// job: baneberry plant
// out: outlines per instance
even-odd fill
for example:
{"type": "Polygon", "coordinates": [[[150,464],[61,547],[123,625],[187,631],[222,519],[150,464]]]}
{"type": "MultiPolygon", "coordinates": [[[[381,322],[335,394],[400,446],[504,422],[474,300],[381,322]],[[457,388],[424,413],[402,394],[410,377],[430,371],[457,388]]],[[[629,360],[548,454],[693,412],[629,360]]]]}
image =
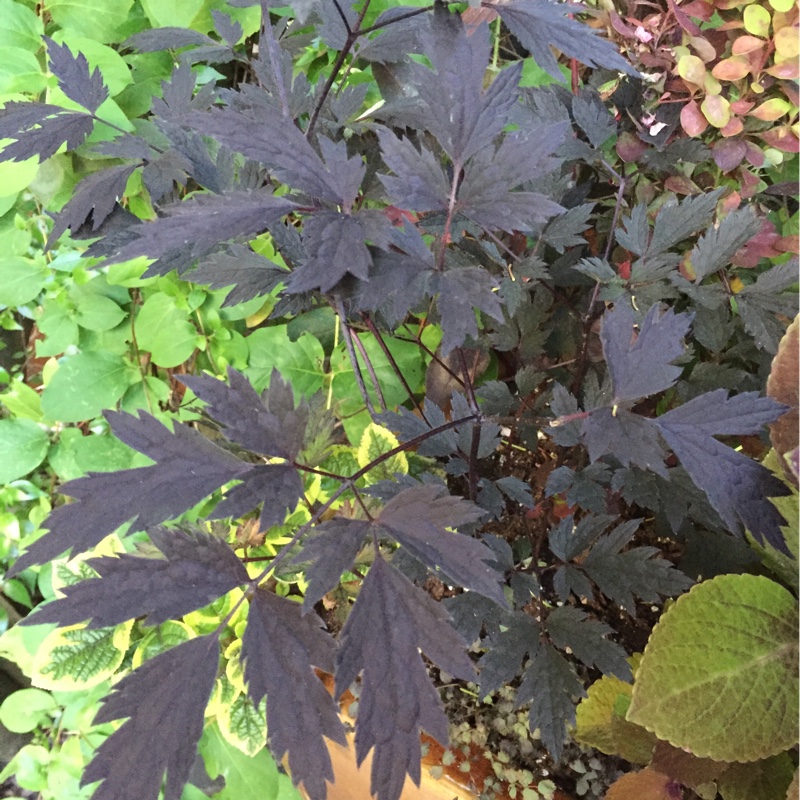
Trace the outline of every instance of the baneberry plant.
{"type": "MultiPolygon", "coordinates": [[[[314,669],[335,674],[335,698],[361,680],[355,747],[359,763],[373,750],[372,789],[380,800],[397,800],[407,775],[419,782],[421,729],[446,744],[448,724],[424,657],[454,678],[477,681],[485,695],[523,675],[515,693],[554,759],[559,758],[587,670],[630,679],[628,654],[593,610],[610,603],[635,616],[638,601],[656,603],[685,591],[693,582],[642,538],[637,509],[649,509],[671,534],[690,541],[697,527],[718,536],[750,534],[759,543],[786,552],[781,515],[768,498],[789,492],[766,467],[715,437],[755,436],[787,410],[751,380],[735,395],[697,353],[722,370],[767,363],[795,306],[796,263],[779,263],[733,290],[729,261],[761,228],[755,208],[733,210],[715,225],[722,189],[648,208],[635,171],[610,152],[619,127],[595,87],[578,87],[578,60],[614,80],[638,75],[607,41],[571,16],[571,7],[538,0],[483,3],[482,13],[501,21],[544,71],[561,78],[551,45],[571,57],[575,91],[521,88],[522,64],[496,69],[487,25],[438,1],[432,9],[391,9],[369,22],[370,3],[297,2],[291,26],[263,1],[260,37],[241,46],[242,27],[215,12],[216,38],[179,28],[138,32],[125,44],[141,53],[182,49],[173,72],[144,118],[126,130],[100,113],[109,93],[101,73],[65,46],[47,38],[49,63],[69,106],[8,101],[0,115],[3,159],[20,161],[81,148],[98,128],[106,134],[92,151],[110,162],[81,181],[54,220],[49,246],[65,234],[95,240],[83,254],[109,268],[144,256],[146,278],[175,272],[189,282],[230,289],[224,307],[269,296],[272,321],[291,320],[294,337],[335,316],[338,332],[315,368],[323,374],[340,358],[349,361],[352,394],[335,406],[308,369],[266,370],[259,381],[230,366],[225,377],[183,374],[184,416],[169,421],[150,411],[104,413],[116,438],[151,461],[151,465],[79,477],[61,487],[74,501],[56,507],[14,566],[14,572],[93,548],[123,526],[150,537],[142,552],[88,559],[96,575],[76,583],[26,621],[109,630],[135,619],[155,627],[233,596],[219,624],[150,658],[115,684],[96,721],[126,720],[99,748],[82,781],[100,782],[95,799],[179,798],[191,771],[218,676],[221,635],[227,659],[242,664],[246,704],[257,711],[265,697],[268,744],[313,800],[323,800],[332,771],[325,740],[346,741],[337,708],[314,669]],[[291,54],[309,21],[336,57],[326,78],[294,74],[291,54]],[[400,363],[397,353],[409,346],[454,388],[437,404],[400,363]],[[318,613],[346,575],[359,590],[336,640],[318,613]],[[261,550],[217,520],[244,520],[258,532],[282,527],[280,545],[261,550]],[[230,65],[249,79],[199,86],[193,63],[230,65]],[[546,474],[539,497],[507,466],[521,451],[546,474]],[[299,571],[305,585],[302,605],[275,587],[299,571]],[[497,535],[513,511],[527,526],[524,535],[497,535]],[[449,598],[441,604],[426,589],[431,578],[445,585],[449,598]],[[138,218],[125,196],[143,186],[138,218]],[[339,451],[341,428],[358,453],[339,451]],[[370,69],[378,87],[350,78],[370,69]]],[[[669,169],[687,153],[651,148],[652,169],[669,169]]]]}

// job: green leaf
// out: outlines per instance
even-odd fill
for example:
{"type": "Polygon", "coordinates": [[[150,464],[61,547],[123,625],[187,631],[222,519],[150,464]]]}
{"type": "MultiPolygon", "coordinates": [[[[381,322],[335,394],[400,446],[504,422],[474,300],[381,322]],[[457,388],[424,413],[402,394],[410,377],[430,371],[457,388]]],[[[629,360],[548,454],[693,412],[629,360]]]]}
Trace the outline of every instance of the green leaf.
{"type": "Polygon", "coordinates": [[[265,747],[267,737],[266,716],[266,699],[262,698],[259,708],[255,708],[247,692],[239,692],[232,702],[224,705],[217,714],[217,720],[222,734],[229,743],[248,756],[254,756],[265,747]]]}
{"type": "Polygon", "coordinates": [[[32,682],[40,688],[65,691],[73,691],[94,687],[111,677],[119,667],[129,645],[133,619],[116,627],[88,629],[82,624],[57,629],[47,636],[34,658],[32,682]]]}
{"type": "Polygon", "coordinates": [[[49,719],[49,715],[57,710],[57,705],[50,693],[38,688],[28,688],[14,692],[7,697],[0,706],[0,723],[9,731],[13,733],[25,733],[35,730],[38,725],[49,719]]]}
{"type": "Polygon", "coordinates": [[[162,293],[152,295],[146,300],[136,316],[135,321],[136,334],[139,348],[150,351],[154,363],[165,368],[174,367],[184,362],[191,356],[198,344],[198,332],[189,320],[187,311],[178,307],[174,298],[162,293]]]}
{"type": "Polygon", "coordinates": [[[0,48],[14,47],[29,50],[34,53],[40,50],[42,46],[41,38],[44,32],[42,21],[31,9],[13,0],[0,0],[0,19],[4,20],[0,28],[0,48]]]}
{"type": "Polygon", "coordinates": [[[774,757],[753,763],[733,764],[724,771],[718,782],[718,788],[723,800],[782,800],[789,797],[787,791],[793,778],[794,768],[792,761],[786,752],[774,757]]]}
{"type": "Polygon", "coordinates": [[[115,355],[99,352],[86,352],[64,358],[42,394],[42,411],[48,419],[70,422],[77,422],[97,417],[103,409],[113,408],[137,375],[124,359],[115,355]]]}
{"type": "Polygon", "coordinates": [[[154,28],[172,26],[178,27],[191,28],[194,20],[204,9],[207,4],[207,0],[141,0],[141,4],[149,20],[154,28]]]}
{"type": "Polygon", "coordinates": [[[312,334],[304,333],[295,342],[291,342],[285,326],[276,326],[255,330],[247,339],[250,353],[249,366],[245,373],[259,391],[267,385],[273,368],[277,369],[283,378],[291,384],[294,391],[302,396],[309,396],[321,388],[323,381],[323,364],[325,353],[319,341],[312,334]]]}
{"type": "Polygon", "coordinates": [[[77,315],[76,320],[80,326],[89,330],[99,332],[111,330],[119,324],[126,316],[126,312],[110,298],[93,292],[85,292],[77,300],[77,315]]]}
{"type": "Polygon", "coordinates": [[[127,19],[133,0],[82,0],[48,0],[47,10],[55,23],[65,30],[75,31],[80,35],[104,43],[113,43],[119,41],[122,36],[117,30],[127,19]]]}
{"type": "MultiPolygon", "coordinates": [[[[225,788],[214,796],[214,800],[241,800],[241,798],[259,798],[259,800],[277,800],[280,782],[277,766],[266,748],[262,749],[256,756],[252,757],[246,755],[224,739],[218,726],[214,724],[206,728],[199,744],[200,752],[204,759],[207,771],[212,780],[221,775],[225,780],[225,788]]],[[[294,799],[299,800],[299,794],[295,792],[294,799]]],[[[288,800],[292,795],[286,795],[288,800]]]]}
{"type": "Polygon", "coordinates": [[[21,380],[15,380],[10,385],[7,390],[0,395],[0,402],[14,417],[28,419],[38,422],[43,418],[41,410],[41,398],[37,392],[21,380]]]}
{"type": "Polygon", "coordinates": [[[35,55],[28,50],[20,47],[6,47],[0,49],[0,94],[9,94],[19,92],[35,94],[43,90],[46,84],[46,79],[38,60],[35,55]]]}
{"type": "MultiPolygon", "coordinates": [[[[28,187],[36,176],[39,169],[38,159],[34,157],[25,161],[17,162],[8,161],[0,163],[0,186],[4,196],[11,195],[28,187]]],[[[6,143],[11,140],[0,140],[0,148],[6,143]]],[[[8,255],[8,249],[3,251],[8,255]]]]}
{"type": "Polygon", "coordinates": [[[697,756],[727,761],[752,761],[774,755],[794,745],[798,739],[798,680],[797,601],[786,588],[762,576],[729,573],[699,584],[677,600],[663,616],[652,632],[634,683],[633,698],[626,719],[645,727],[675,746],[691,750],[697,756]]]}
{"type": "Polygon", "coordinates": [[[22,305],[36,298],[43,287],[48,277],[48,271],[44,264],[33,260],[16,256],[9,258],[0,258],[0,304],[13,307],[22,305]]]}
{"type": "Polygon", "coordinates": [[[0,452],[2,456],[0,460],[0,483],[8,483],[27,474],[40,465],[46,456],[49,445],[48,433],[31,420],[26,419],[0,420],[0,452]]]}

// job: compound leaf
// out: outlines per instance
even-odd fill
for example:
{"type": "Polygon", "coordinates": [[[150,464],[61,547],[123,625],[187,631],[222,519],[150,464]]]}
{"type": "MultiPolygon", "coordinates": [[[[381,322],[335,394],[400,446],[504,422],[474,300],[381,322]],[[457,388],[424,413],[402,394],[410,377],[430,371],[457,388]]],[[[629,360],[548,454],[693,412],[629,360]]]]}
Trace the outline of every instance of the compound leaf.
{"type": "Polygon", "coordinates": [[[228,440],[258,454],[291,460],[296,457],[303,445],[309,411],[305,400],[295,409],[292,387],[283,380],[277,370],[273,370],[268,388],[259,395],[246,377],[233,368],[228,367],[228,383],[209,376],[183,376],[180,381],[190,388],[207,406],[208,415],[223,426],[223,433],[228,440]]]}
{"type": "Polygon", "coordinates": [[[633,341],[635,319],[633,310],[627,303],[619,302],[603,318],[601,334],[604,355],[612,378],[615,404],[639,399],[667,389],[675,383],[683,369],[670,363],[685,353],[683,339],[688,332],[693,316],[688,313],[676,313],[669,309],[661,315],[658,303],[652,306],[640,324],[638,334],[633,341]]]}
{"type": "Polygon", "coordinates": [[[442,488],[434,485],[425,485],[403,490],[388,502],[377,519],[377,525],[400,544],[407,548],[412,555],[432,569],[439,569],[456,584],[479,593],[505,606],[505,599],[500,583],[501,577],[489,564],[495,560],[494,554],[486,545],[466,535],[451,532],[446,529],[475,521],[483,516],[483,511],[467,501],[447,494],[442,495],[442,488]]]}
{"type": "Polygon", "coordinates": [[[664,252],[682,241],[698,230],[708,225],[714,212],[717,203],[725,189],[721,188],[705,194],[685,198],[682,202],[663,206],[656,218],[652,238],[645,254],[649,259],[664,252]]]}
{"type": "Polygon", "coordinates": [[[438,692],[434,689],[420,655],[420,650],[448,673],[465,680],[474,679],[474,668],[465,651],[466,644],[451,626],[446,609],[390,566],[378,555],[367,575],[342,633],[336,668],[336,693],[339,698],[362,671],[362,681],[355,739],[357,764],[361,764],[370,750],[374,748],[371,775],[371,792],[381,800],[399,800],[407,773],[418,786],[420,778],[419,730],[423,729],[443,744],[448,742],[448,724],[438,692]]]}
{"type": "Polygon", "coordinates": [[[558,80],[564,79],[549,47],[553,46],[590,67],[599,66],[633,75],[637,74],[612,43],[599,37],[591,28],[568,17],[569,10],[565,6],[546,0],[513,0],[507,3],[493,3],[488,6],[497,12],[510,31],[529,51],[539,66],[558,80]]]}
{"type": "Polygon", "coordinates": [[[117,683],[95,717],[95,725],[123,718],[128,718],[97,750],[93,759],[82,775],[81,785],[103,781],[93,795],[94,800],[157,800],[166,770],[165,800],[179,800],[197,755],[197,744],[203,732],[205,708],[216,681],[219,656],[217,638],[213,635],[191,639],[153,658],[117,683]]]}
{"type": "Polygon", "coordinates": [[[342,518],[336,518],[314,527],[314,536],[305,541],[301,553],[293,559],[293,563],[311,562],[305,571],[305,578],[308,582],[303,603],[304,613],[308,613],[323,596],[337,585],[343,573],[351,567],[370,529],[370,525],[367,521],[342,518]]]}
{"type": "Polygon", "coordinates": [[[139,417],[121,412],[106,412],[106,416],[117,438],[156,461],[152,466],[107,473],[95,473],[64,484],[60,490],[78,501],[57,507],[42,525],[51,531],[33,543],[14,565],[15,572],[53,559],[66,550],[86,551],[124,523],[132,519],[132,530],[142,530],[178,516],[225,483],[246,473],[253,465],[241,461],[185,424],[174,422],[172,432],[154,417],[141,410],[139,417]]]}
{"type": "Polygon", "coordinates": [[[760,229],[761,223],[750,206],[730,212],[717,226],[712,226],[699,238],[690,255],[691,265],[698,283],[714,272],[728,266],[733,255],[751,239],[760,229]]]}
{"type": "Polygon", "coordinates": [[[533,659],[538,652],[542,633],[540,624],[531,616],[522,612],[516,612],[512,615],[504,614],[498,621],[502,627],[499,632],[491,637],[492,647],[479,660],[481,690],[485,694],[490,694],[513,679],[519,672],[522,662],[526,655],[533,659]]]}
{"type": "Polygon", "coordinates": [[[723,761],[753,761],[780,753],[798,742],[798,682],[797,601],[787,589],[765,577],[746,574],[726,574],[698,584],[665,612],[651,635],[636,677],[628,720],[641,725],[677,747],[686,748],[698,756],[723,761]]]}
{"type": "Polygon", "coordinates": [[[47,45],[51,71],[58,78],[59,86],[65,95],[92,113],[96,112],[99,107],[108,97],[108,91],[104,84],[100,71],[97,67],[90,73],[86,57],[81,52],[76,56],[72,54],[67,45],[58,45],[50,37],[43,37],[47,45]]]}
{"type": "Polygon", "coordinates": [[[323,736],[346,745],[344,730],[331,696],[312,668],[316,666],[331,673],[334,665],[335,642],[322,628],[322,621],[314,614],[303,615],[299,604],[262,589],[256,589],[249,607],[248,620],[243,637],[242,656],[249,696],[256,707],[267,696],[267,724],[270,749],[279,764],[286,752],[294,783],[302,782],[311,800],[325,800],[326,780],[333,781],[333,772],[330,757],[323,736]]]}
{"type": "Polygon", "coordinates": [[[94,122],[91,115],[81,112],[65,112],[58,106],[34,103],[21,103],[12,101],[6,103],[0,114],[0,137],[15,140],[0,151],[0,159],[4,161],[24,161],[30,158],[37,157],[40,163],[53,156],[65,142],[69,151],[78,147],[92,131],[94,122]]]}
{"type": "Polygon", "coordinates": [[[563,657],[549,644],[542,643],[526,670],[517,695],[517,705],[531,703],[529,717],[531,730],[539,729],[542,742],[556,762],[560,759],[568,726],[575,723],[575,710],[573,696],[585,696],[583,685],[568,661],[563,657]]]}
{"type": "Polygon", "coordinates": [[[22,620],[26,625],[52,622],[68,625],[89,620],[88,628],[108,627],[145,615],[144,625],[157,625],[208,605],[233,589],[249,580],[248,574],[241,562],[225,541],[197,530],[169,529],[158,527],[150,530],[149,535],[165,558],[153,558],[124,554],[120,556],[91,559],[87,562],[100,576],[64,588],[64,597],[41,607],[37,613],[22,620]]]}

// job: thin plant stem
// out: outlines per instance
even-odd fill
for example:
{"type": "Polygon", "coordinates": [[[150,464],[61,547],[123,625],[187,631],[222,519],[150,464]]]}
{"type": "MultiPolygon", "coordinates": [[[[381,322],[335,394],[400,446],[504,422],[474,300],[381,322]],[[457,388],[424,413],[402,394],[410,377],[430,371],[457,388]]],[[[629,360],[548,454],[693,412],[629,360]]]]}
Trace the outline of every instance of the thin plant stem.
{"type": "Polygon", "coordinates": [[[387,406],[383,393],[373,365],[367,353],[363,343],[358,335],[353,335],[351,330],[351,335],[355,344],[363,358],[381,408],[381,411],[386,412],[387,406]]]}
{"type": "Polygon", "coordinates": [[[374,323],[366,313],[361,315],[368,329],[380,346],[390,365],[403,386],[411,401],[415,406],[423,419],[428,424],[423,408],[416,398],[392,354],[374,323]]]}
{"type": "Polygon", "coordinates": [[[350,329],[346,321],[346,317],[344,307],[340,297],[336,295],[335,302],[336,312],[340,319],[341,330],[358,388],[367,409],[371,415],[375,415],[375,410],[368,395],[366,387],[360,367],[357,359],[350,329]]]}

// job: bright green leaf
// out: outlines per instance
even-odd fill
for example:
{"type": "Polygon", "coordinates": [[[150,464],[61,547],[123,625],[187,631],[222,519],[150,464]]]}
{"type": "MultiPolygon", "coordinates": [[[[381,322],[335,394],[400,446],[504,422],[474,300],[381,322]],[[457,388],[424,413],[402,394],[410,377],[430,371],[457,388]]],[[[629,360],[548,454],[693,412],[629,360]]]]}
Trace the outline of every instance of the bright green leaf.
{"type": "Polygon", "coordinates": [[[57,710],[57,705],[50,693],[38,688],[27,688],[14,692],[7,697],[0,706],[0,723],[8,730],[13,733],[25,733],[35,730],[38,725],[49,720],[49,715],[57,710]]]}
{"type": "Polygon", "coordinates": [[[14,47],[29,50],[35,53],[42,47],[42,36],[44,32],[42,21],[31,9],[20,3],[13,0],[0,0],[0,18],[3,22],[0,26],[0,48],[14,47]]]}
{"type": "Polygon", "coordinates": [[[41,464],[45,457],[49,446],[48,433],[30,419],[1,419],[0,424],[0,452],[2,456],[0,460],[0,483],[7,483],[26,475],[41,464]]]}
{"type": "Polygon", "coordinates": [[[267,734],[266,721],[266,698],[262,699],[260,706],[256,709],[246,692],[239,692],[232,702],[223,706],[217,714],[217,720],[222,734],[226,740],[243,753],[249,756],[254,756],[264,748],[267,734]]]}
{"type": "Polygon", "coordinates": [[[135,376],[130,366],[120,356],[99,352],[86,352],[64,358],[42,393],[42,410],[47,418],[67,422],[78,422],[98,416],[102,410],[113,408],[135,376]]]}
{"type": "Polygon", "coordinates": [[[322,347],[318,340],[310,334],[305,333],[298,338],[296,342],[291,342],[285,326],[274,326],[256,330],[246,338],[250,350],[249,367],[245,372],[259,390],[267,385],[273,368],[277,369],[284,379],[290,382],[295,392],[304,396],[310,396],[323,385],[323,363],[325,355],[322,347]]]}
{"type": "Polygon", "coordinates": [[[32,420],[36,422],[40,421],[43,417],[41,410],[41,398],[36,391],[21,380],[15,380],[10,385],[7,390],[0,395],[0,402],[14,417],[32,420]]]}
{"type": "Polygon", "coordinates": [[[207,0],[141,0],[141,4],[149,20],[154,28],[171,26],[191,28],[194,20],[203,10],[207,4],[207,0]]]}
{"type": "Polygon", "coordinates": [[[186,361],[193,353],[197,345],[198,334],[196,328],[189,322],[188,313],[177,306],[174,298],[159,292],[149,297],[135,316],[135,327],[138,344],[140,348],[151,352],[153,362],[162,367],[174,367],[186,361]]]}
{"type": "MultiPolygon", "coordinates": [[[[5,197],[28,187],[37,175],[39,168],[38,159],[34,157],[25,161],[18,162],[8,161],[0,163],[0,187],[5,197]]],[[[0,149],[12,141],[4,138],[0,143],[0,149]]],[[[5,254],[10,252],[4,249],[5,254]]]]}
{"type": "Polygon", "coordinates": [[[92,292],[84,292],[77,301],[77,313],[76,320],[80,326],[89,330],[99,332],[111,330],[119,324],[126,316],[126,312],[116,303],[111,299],[103,295],[92,292]]]}
{"type": "Polygon", "coordinates": [[[0,258],[0,304],[12,307],[22,305],[36,298],[43,287],[48,277],[48,271],[44,264],[30,259],[15,256],[10,258],[0,258]]]}
{"type": "Polygon", "coordinates": [[[48,0],[47,10],[55,23],[64,29],[106,44],[120,41],[120,35],[117,30],[127,19],[133,0],[73,0],[48,0]]]}
{"type": "Polygon", "coordinates": [[[676,747],[687,748],[697,756],[729,761],[750,761],[778,754],[798,741],[798,676],[798,602],[788,590],[765,577],[746,574],[726,574],[698,584],[671,606],[653,630],[636,677],[628,720],[647,728],[676,747]]]}
{"type": "MultiPolygon", "coordinates": [[[[367,427],[362,436],[357,453],[357,459],[360,467],[364,467],[376,460],[380,456],[390,451],[399,445],[397,437],[389,430],[375,423],[370,423],[367,427]]],[[[405,453],[399,452],[368,473],[367,478],[370,484],[382,479],[392,479],[395,473],[408,474],[408,461],[405,453]]]]}
{"type": "Polygon", "coordinates": [[[0,93],[9,93],[22,92],[35,94],[43,90],[46,84],[45,76],[35,55],[28,50],[20,47],[2,47],[0,51],[0,93]]]}
{"type": "Polygon", "coordinates": [[[758,4],[753,4],[746,7],[743,14],[744,26],[746,31],[754,36],[767,38],[769,34],[769,30],[771,19],[769,11],[763,6],[758,4]]]}

